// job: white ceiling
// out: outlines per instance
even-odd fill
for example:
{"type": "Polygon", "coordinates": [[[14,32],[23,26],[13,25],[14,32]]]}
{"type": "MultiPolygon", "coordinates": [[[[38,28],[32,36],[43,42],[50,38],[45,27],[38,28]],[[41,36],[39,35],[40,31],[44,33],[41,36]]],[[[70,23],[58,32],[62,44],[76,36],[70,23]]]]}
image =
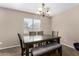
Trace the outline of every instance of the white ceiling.
{"type": "MultiPolygon", "coordinates": [[[[23,11],[29,12],[36,13],[37,10],[40,6],[41,8],[41,3],[0,3],[0,7],[4,7],[18,10],[23,11]]],[[[51,12],[51,16],[52,15],[58,14],[67,10],[78,5],[79,5],[79,3],[46,3],[46,6],[50,7],[51,12]]]]}

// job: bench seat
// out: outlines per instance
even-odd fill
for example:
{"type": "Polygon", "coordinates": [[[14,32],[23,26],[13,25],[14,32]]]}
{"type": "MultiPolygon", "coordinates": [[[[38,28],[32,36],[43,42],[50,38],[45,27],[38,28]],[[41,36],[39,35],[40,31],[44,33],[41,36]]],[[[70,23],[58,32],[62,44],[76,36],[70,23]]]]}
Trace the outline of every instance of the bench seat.
{"type": "Polygon", "coordinates": [[[37,56],[37,55],[41,55],[50,51],[60,48],[62,45],[57,43],[50,43],[52,44],[45,45],[38,47],[32,49],[32,55],[37,56]]]}

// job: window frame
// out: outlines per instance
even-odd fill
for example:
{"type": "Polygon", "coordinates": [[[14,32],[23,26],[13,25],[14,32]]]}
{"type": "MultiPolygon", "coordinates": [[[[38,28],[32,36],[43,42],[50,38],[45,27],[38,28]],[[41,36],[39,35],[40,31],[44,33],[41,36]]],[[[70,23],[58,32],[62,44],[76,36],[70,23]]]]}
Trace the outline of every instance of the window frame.
{"type": "MultiPolygon", "coordinates": [[[[41,20],[39,19],[28,18],[24,18],[24,29],[26,29],[28,31],[36,31],[41,30],[41,20]],[[25,26],[25,19],[27,20],[31,19],[29,20],[33,20],[31,21],[32,23],[32,28],[27,29],[29,28],[25,26]],[[35,28],[34,27],[35,20],[40,20],[39,23],[39,27],[37,29],[35,28]]],[[[27,26],[28,26],[28,25],[27,24],[27,26]]]]}

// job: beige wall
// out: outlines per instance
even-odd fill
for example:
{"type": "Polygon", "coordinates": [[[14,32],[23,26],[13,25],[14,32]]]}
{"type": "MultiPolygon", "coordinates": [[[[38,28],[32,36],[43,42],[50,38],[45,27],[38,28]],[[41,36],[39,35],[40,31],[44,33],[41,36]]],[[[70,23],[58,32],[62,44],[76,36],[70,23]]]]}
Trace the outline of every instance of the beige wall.
{"type": "Polygon", "coordinates": [[[41,23],[42,21],[41,25],[41,29],[45,31],[45,35],[47,33],[51,34],[50,33],[51,28],[50,30],[51,24],[50,25],[51,21],[50,19],[46,17],[47,18],[42,18],[39,16],[34,15],[30,13],[21,12],[19,11],[13,10],[2,8],[0,8],[0,49],[1,49],[14,46],[18,45],[19,43],[17,35],[17,32],[23,33],[24,31],[23,24],[24,18],[41,18],[41,23]],[[2,43],[2,44],[1,45],[1,43],[2,43]]]}
{"type": "Polygon", "coordinates": [[[75,7],[60,14],[53,17],[52,20],[52,30],[56,30],[59,31],[59,35],[61,36],[61,43],[68,46],[73,48],[73,43],[75,42],[79,42],[79,6],[77,6],[75,7]]]}

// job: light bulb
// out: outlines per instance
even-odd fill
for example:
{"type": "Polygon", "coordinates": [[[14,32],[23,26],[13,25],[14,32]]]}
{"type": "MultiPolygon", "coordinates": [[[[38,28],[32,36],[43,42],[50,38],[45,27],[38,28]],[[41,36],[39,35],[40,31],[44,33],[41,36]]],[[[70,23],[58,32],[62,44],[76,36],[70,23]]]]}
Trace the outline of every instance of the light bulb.
{"type": "Polygon", "coordinates": [[[50,14],[50,11],[48,11],[47,14],[50,14]]]}
{"type": "Polygon", "coordinates": [[[40,14],[40,12],[38,11],[35,13],[40,14]]]}
{"type": "Polygon", "coordinates": [[[42,8],[38,8],[38,11],[42,11],[42,8]]]}

